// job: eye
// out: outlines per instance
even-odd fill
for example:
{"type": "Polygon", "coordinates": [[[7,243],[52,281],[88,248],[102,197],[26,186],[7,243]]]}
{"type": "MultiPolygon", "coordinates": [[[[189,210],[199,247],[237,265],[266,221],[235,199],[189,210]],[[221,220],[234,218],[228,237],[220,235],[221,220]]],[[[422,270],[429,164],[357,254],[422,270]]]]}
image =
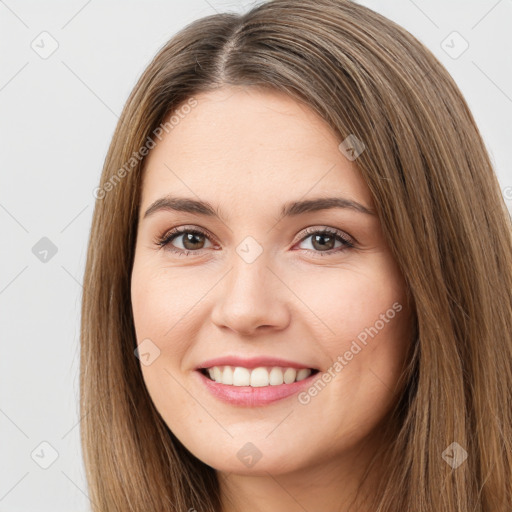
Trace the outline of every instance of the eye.
{"type": "Polygon", "coordinates": [[[166,249],[181,255],[186,256],[193,252],[200,252],[204,247],[206,238],[207,242],[209,235],[205,232],[196,228],[180,227],[182,228],[175,228],[170,231],[165,233],[163,237],[159,238],[156,242],[159,247],[166,247],[166,249]],[[181,238],[181,242],[182,248],[177,247],[172,244],[173,240],[181,238]]]}
{"type": "MultiPolygon", "coordinates": [[[[199,253],[208,246],[205,247],[205,241],[212,245],[209,239],[214,238],[202,229],[185,227],[175,228],[167,232],[156,240],[155,244],[161,248],[165,248],[181,256],[187,256],[193,253],[199,253]],[[181,238],[181,247],[176,247],[172,242],[181,238]]],[[[355,247],[354,243],[342,232],[336,229],[326,227],[322,228],[314,227],[310,227],[305,230],[299,244],[303,244],[306,240],[311,239],[310,248],[299,247],[300,248],[322,256],[340,252],[355,247]],[[340,243],[336,248],[336,242],[340,243]]]]}
{"type": "Polygon", "coordinates": [[[310,246],[313,249],[303,247],[300,249],[305,249],[309,251],[317,253],[321,256],[328,254],[338,253],[351,248],[355,247],[354,243],[342,232],[336,229],[326,227],[321,229],[317,227],[310,228],[307,228],[305,232],[307,236],[303,237],[300,242],[301,243],[311,238],[310,246]],[[336,248],[336,242],[340,243],[336,248]]]}

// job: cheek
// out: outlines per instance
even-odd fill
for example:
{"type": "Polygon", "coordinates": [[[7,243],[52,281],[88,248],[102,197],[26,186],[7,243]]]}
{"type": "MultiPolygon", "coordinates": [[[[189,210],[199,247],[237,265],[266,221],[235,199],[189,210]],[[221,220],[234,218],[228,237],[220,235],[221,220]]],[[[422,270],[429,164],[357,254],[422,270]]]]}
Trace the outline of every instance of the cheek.
{"type": "Polygon", "coordinates": [[[338,270],[328,268],[329,272],[311,274],[302,281],[301,288],[296,294],[307,298],[306,302],[312,315],[322,322],[318,326],[318,333],[327,345],[332,356],[348,349],[351,340],[359,339],[364,343],[365,338],[376,338],[375,329],[381,333],[381,338],[398,336],[403,327],[407,322],[405,284],[397,270],[386,257],[375,257],[371,265],[345,267],[338,270]]]}
{"type": "Polygon", "coordinates": [[[179,417],[169,416],[169,411],[185,411],[187,406],[186,396],[179,392],[179,364],[187,348],[187,336],[180,335],[187,318],[186,314],[191,306],[177,288],[175,282],[162,272],[135,264],[132,274],[131,287],[131,296],[133,317],[137,341],[151,355],[150,364],[145,364],[142,357],[139,362],[143,379],[155,407],[169,425],[174,426],[174,421],[180,421],[179,417]]]}
{"type": "MultiPolygon", "coordinates": [[[[317,274],[303,281],[303,288],[296,293],[309,298],[307,304],[319,322],[308,322],[314,329],[314,339],[332,362],[328,373],[334,377],[327,383],[329,400],[321,405],[324,412],[334,418],[351,417],[340,413],[339,408],[330,410],[333,404],[350,404],[354,420],[362,421],[362,416],[368,419],[374,419],[385,412],[393,397],[393,389],[401,373],[404,360],[411,341],[411,314],[407,304],[405,283],[397,269],[387,256],[375,257],[373,264],[359,268],[346,266],[338,272],[338,277],[329,279],[324,281],[322,275],[317,274]]],[[[319,406],[324,399],[315,400],[319,406]]]]}
{"type": "Polygon", "coordinates": [[[164,268],[139,265],[135,264],[132,274],[131,287],[131,294],[132,308],[137,338],[139,342],[146,337],[154,336],[157,341],[175,337],[174,333],[182,328],[181,322],[186,323],[189,315],[193,312],[194,303],[199,299],[193,280],[181,278],[179,273],[172,272],[164,268]]]}
{"type": "Polygon", "coordinates": [[[197,337],[198,330],[204,325],[204,310],[201,301],[207,290],[202,279],[197,277],[197,271],[182,269],[178,272],[174,269],[155,265],[138,265],[136,260],[132,273],[131,290],[132,310],[137,342],[140,343],[147,339],[151,340],[155,351],[158,355],[150,365],[141,365],[144,378],[152,395],[158,394],[159,389],[166,389],[171,385],[179,386],[171,377],[181,375],[184,358],[197,337]]]}
{"type": "MultiPolygon", "coordinates": [[[[282,270],[280,274],[284,282],[289,283],[293,293],[284,292],[281,296],[291,315],[290,336],[303,335],[315,343],[310,349],[323,352],[322,361],[338,362],[340,371],[333,367],[334,378],[305,402],[295,403],[296,413],[267,439],[267,435],[283,417],[261,420],[259,446],[293,463],[302,457],[315,457],[320,460],[344,449],[369,434],[389,408],[393,396],[392,389],[400,373],[400,364],[408,339],[404,290],[400,278],[388,261],[377,256],[371,262],[360,266],[347,266],[337,269],[324,267],[304,272],[282,270]],[[313,437],[311,426],[319,417],[324,419],[313,437]],[[296,445],[298,438],[305,448],[303,452],[297,451],[296,445]],[[387,323],[379,315],[387,313],[387,323]],[[392,307],[398,302],[402,309],[392,307]],[[338,361],[343,358],[344,366],[338,361]]],[[[206,339],[212,326],[211,315],[212,301],[205,297],[209,290],[219,294],[213,287],[220,275],[209,270],[203,274],[192,268],[168,269],[135,264],[132,276],[132,305],[138,342],[150,337],[158,347],[161,355],[149,366],[141,366],[144,381],[155,406],[170,428],[190,450],[212,465],[224,462],[226,449],[236,452],[239,440],[213,443],[205,441],[218,427],[210,414],[217,418],[226,410],[222,407],[206,410],[183,389],[188,387],[182,364],[192,344],[206,339]]],[[[239,417],[233,415],[232,420],[224,419],[222,423],[242,436],[258,436],[258,422],[241,423],[239,417]]]]}

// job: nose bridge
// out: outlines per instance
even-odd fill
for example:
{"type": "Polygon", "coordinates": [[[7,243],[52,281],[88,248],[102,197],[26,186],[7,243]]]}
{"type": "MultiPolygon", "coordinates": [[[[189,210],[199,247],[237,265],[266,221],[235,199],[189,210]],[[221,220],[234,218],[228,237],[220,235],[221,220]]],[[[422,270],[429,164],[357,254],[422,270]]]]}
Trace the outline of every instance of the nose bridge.
{"type": "Polygon", "coordinates": [[[231,269],[220,288],[212,316],[215,323],[219,326],[225,326],[240,332],[249,333],[261,326],[281,328],[287,325],[288,319],[288,311],[283,294],[277,289],[282,285],[267,266],[271,266],[267,252],[263,251],[263,247],[256,241],[247,237],[236,249],[230,262],[231,269]]]}

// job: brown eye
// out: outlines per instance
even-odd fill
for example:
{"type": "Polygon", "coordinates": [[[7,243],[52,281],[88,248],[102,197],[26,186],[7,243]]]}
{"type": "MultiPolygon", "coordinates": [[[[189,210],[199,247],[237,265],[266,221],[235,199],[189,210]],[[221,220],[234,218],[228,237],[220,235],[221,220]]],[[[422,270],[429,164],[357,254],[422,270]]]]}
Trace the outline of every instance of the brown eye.
{"type": "Polygon", "coordinates": [[[329,250],[335,247],[334,246],[336,241],[334,236],[327,234],[317,234],[312,236],[312,245],[315,249],[322,250],[329,250]]]}
{"type": "Polygon", "coordinates": [[[205,243],[210,241],[207,234],[195,229],[178,228],[173,230],[162,237],[157,243],[161,247],[165,247],[173,252],[186,254],[199,251],[206,247],[205,243]],[[179,244],[180,238],[182,247],[179,247],[180,243],[179,244]]]}
{"type": "Polygon", "coordinates": [[[340,231],[329,228],[319,229],[317,228],[313,229],[309,228],[306,232],[307,236],[303,237],[299,244],[303,244],[306,240],[311,239],[310,246],[312,247],[299,247],[303,249],[318,253],[338,253],[347,249],[354,247],[354,244],[340,231]],[[340,243],[336,246],[336,242],[340,243]]]}
{"type": "Polygon", "coordinates": [[[183,236],[182,242],[185,249],[190,250],[201,249],[204,245],[204,235],[200,234],[192,233],[185,233],[180,236],[183,236]]]}
{"type": "MultiPolygon", "coordinates": [[[[172,252],[185,256],[200,252],[209,246],[204,244],[214,245],[210,241],[210,235],[200,230],[183,227],[173,229],[156,242],[159,247],[163,247],[172,252]],[[181,247],[179,247],[179,242],[181,238],[181,247]]],[[[353,242],[342,232],[338,230],[330,228],[308,228],[305,235],[298,244],[303,244],[306,240],[311,239],[311,248],[305,247],[299,247],[319,256],[334,254],[355,247],[353,242]],[[339,242],[338,246],[335,242],[339,242]]]]}

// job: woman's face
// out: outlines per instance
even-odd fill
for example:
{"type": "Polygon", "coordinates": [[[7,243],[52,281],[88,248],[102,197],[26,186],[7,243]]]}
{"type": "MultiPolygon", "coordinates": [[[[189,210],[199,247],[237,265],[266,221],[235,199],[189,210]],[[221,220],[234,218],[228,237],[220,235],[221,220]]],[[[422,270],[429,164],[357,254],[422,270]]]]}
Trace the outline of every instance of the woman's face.
{"type": "Polygon", "coordinates": [[[197,458],[218,470],[239,473],[285,473],[317,465],[340,465],[363,442],[377,439],[380,423],[396,398],[393,393],[412,335],[412,315],[407,303],[404,281],[384,239],[377,216],[363,210],[375,208],[369,190],[356,168],[355,156],[338,148],[340,143],[327,124],[310,109],[283,94],[255,89],[226,87],[215,92],[197,95],[177,116],[147,157],[131,285],[131,296],[142,374],[151,398],[168,427],[197,458]],[[212,375],[226,383],[216,383],[197,368],[213,367],[212,375]],[[315,205],[315,199],[337,198],[334,202],[315,205]],[[348,206],[339,199],[360,203],[361,208],[348,206]],[[158,246],[159,239],[167,239],[167,245],[158,246]],[[170,237],[175,227],[183,231],[170,237]]]}

